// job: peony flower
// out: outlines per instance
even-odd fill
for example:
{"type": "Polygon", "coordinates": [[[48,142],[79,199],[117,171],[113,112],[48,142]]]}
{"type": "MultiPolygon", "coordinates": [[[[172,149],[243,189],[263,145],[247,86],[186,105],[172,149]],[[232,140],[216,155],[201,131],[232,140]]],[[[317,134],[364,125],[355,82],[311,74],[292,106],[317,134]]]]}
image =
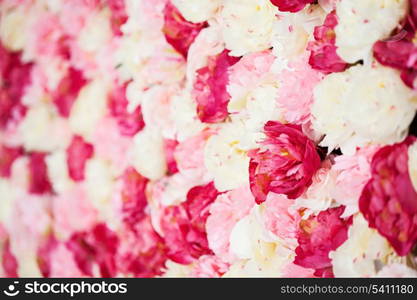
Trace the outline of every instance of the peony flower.
{"type": "Polygon", "coordinates": [[[174,156],[175,154],[176,147],[180,144],[176,140],[172,139],[165,139],[164,142],[164,147],[167,166],[167,171],[169,176],[170,175],[177,173],[178,171],[177,163],[174,156]]]}
{"type": "Polygon", "coordinates": [[[132,111],[128,111],[128,100],[126,96],[126,85],[118,86],[114,88],[110,96],[109,103],[109,108],[112,116],[117,120],[120,134],[124,136],[131,137],[133,136],[143,129],[145,125],[143,118],[141,106],[139,105],[132,111]]]}
{"type": "Polygon", "coordinates": [[[338,18],[338,23],[335,29],[336,37],[337,54],[345,61],[352,64],[361,60],[368,64],[372,63],[372,47],[376,41],[387,38],[396,27],[400,25],[407,12],[409,0],[403,0],[394,1],[380,0],[341,0],[336,5],[336,11],[338,18]]]}
{"type": "Polygon", "coordinates": [[[162,275],[164,271],[167,259],[166,252],[166,246],[163,239],[154,229],[149,216],[145,216],[136,224],[135,231],[126,230],[122,231],[119,239],[120,243],[117,255],[117,267],[119,272],[125,276],[146,277],[153,277],[162,275]]]}
{"type": "Polygon", "coordinates": [[[254,52],[263,51],[270,48],[273,29],[273,24],[276,17],[277,8],[273,6],[269,0],[229,0],[223,1],[219,15],[219,23],[226,49],[230,50],[230,55],[235,56],[242,56],[254,52]]]}
{"type": "Polygon", "coordinates": [[[122,183],[121,195],[122,207],[122,214],[123,222],[132,230],[137,230],[136,226],[145,216],[145,209],[147,205],[147,200],[145,192],[149,180],[140,174],[132,167],[128,167],[124,172],[121,177],[122,183]]]}
{"type": "Polygon", "coordinates": [[[339,207],[327,209],[316,216],[310,216],[308,219],[300,221],[297,240],[299,245],[295,250],[296,256],[294,262],[297,265],[307,268],[311,268],[316,270],[314,275],[321,277],[333,277],[332,264],[329,256],[329,252],[335,250],[346,241],[349,227],[352,223],[352,218],[344,219],[340,217],[345,209],[344,205],[339,207]]]}
{"type": "Polygon", "coordinates": [[[168,250],[167,254],[169,258],[175,262],[182,264],[188,264],[203,255],[208,255],[213,253],[208,246],[207,236],[205,228],[206,221],[209,215],[209,208],[219,194],[215,188],[213,182],[206,185],[195,187],[189,190],[186,201],[177,206],[166,207],[163,213],[161,223],[161,227],[168,250]]]}
{"type": "Polygon", "coordinates": [[[5,145],[0,144],[0,177],[6,177],[4,178],[10,177],[11,173],[11,169],[14,161],[20,156],[23,154],[23,149],[20,147],[9,147],[5,145]]]}
{"type": "Polygon", "coordinates": [[[314,143],[307,138],[302,132],[299,126],[289,124],[285,125],[278,122],[270,121],[263,127],[267,137],[262,143],[260,148],[249,151],[249,157],[251,158],[249,168],[249,175],[252,193],[253,193],[258,204],[264,202],[269,192],[273,192],[279,194],[285,194],[290,199],[295,199],[301,195],[308,187],[312,182],[312,177],[320,166],[320,158],[316,150],[314,143]]]}
{"type": "Polygon", "coordinates": [[[10,246],[10,241],[6,240],[3,245],[2,250],[2,267],[5,277],[14,277],[14,278],[18,277],[18,272],[17,274],[18,268],[18,262],[16,258],[11,251],[10,246]]]}
{"type": "Polygon", "coordinates": [[[229,265],[224,262],[220,260],[217,256],[211,255],[204,255],[199,258],[196,265],[193,269],[190,275],[191,277],[204,278],[220,278],[223,274],[227,272],[229,265]]]}
{"type": "Polygon", "coordinates": [[[209,57],[207,66],[197,70],[197,77],[193,87],[193,96],[197,103],[197,111],[199,119],[203,122],[208,123],[215,123],[224,121],[228,115],[227,106],[230,99],[230,96],[227,90],[227,85],[229,81],[229,68],[239,61],[239,58],[231,57],[228,51],[224,50],[223,52],[216,56],[209,57]]]}
{"type": "Polygon", "coordinates": [[[100,223],[88,231],[75,232],[66,243],[67,248],[73,253],[78,268],[83,272],[85,276],[115,277],[117,273],[116,264],[116,255],[119,244],[119,239],[115,232],[108,228],[106,224],[100,223]],[[99,270],[99,274],[95,274],[95,266],[98,266],[99,270]]]}
{"type": "Polygon", "coordinates": [[[295,13],[301,10],[307,5],[312,3],[316,1],[314,0],[271,0],[271,3],[276,6],[277,6],[280,11],[291,12],[295,13]]]}
{"type": "Polygon", "coordinates": [[[28,165],[29,173],[29,192],[35,194],[43,194],[52,193],[52,187],[49,179],[47,171],[47,166],[45,161],[46,153],[38,152],[34,152],[29,154],[29,161],[28,165]]]}
{"type": "Polygon", "coordinates": [[[301,125],[306,123],[310,120],[311,108],[313,101],[313,91],[316,85],[322,80],[323,76],[321,73],[313,69],[307,62],[307,57],[303,55],[288,62],[288,68],[280,72],[278,76],[279,85],[277,101],[278,106],[280,107],[285,118],[288,122],[301,125]]]}
{"type": "Polygon", "coordinates": [[[222,0],[172,0],[172,2],[178,9],[186,20],[190,22],[197,23],[203,22],[213,18],[219,7],[222,0]]]}
{"type": "Polygon", "coordinates": [[[111,26],[114,34],[118,36],[122,36],[121,26],[126,22],[128,18],[126,10],[125,1],[123,0],[111,0],[106,2],[111,12],[111,26]]]}
{"type": "Polygon", "coordinates": [[[53,102],[55,105],[59,113],[63,117],[68,118],[70,114],[73,105],[77,98],[80,91],[87,82],[84,76],[82,71],[74,68],[69,68],[66,75],[61,79],[56,88],[52,93],[53,102]]]}
{"type": "Polygon", "coordinates": [[[347,217],[356,213],[359,211],[358,204],[359,198],[364,187],[371,177],[371,169],[370,165],[373,156],[378,149],[378,147],[367,147],[358,149],[354,155],[342,155],[334,157],[334,164],[332,167],[336,177],[336,181],[330,194],[336,202],[346,207],[343,217],[347,217]]]}
{"type": "Polygon", "coordinates": [[[198,34],[203,28],[208,25],[205,23],[192,23],[185,20],[178,9],[169,1],[168,1],[165,7],[164,12],[164,25],[162,30],[168,43],[178,52],[185,58],[187,58],[188,51],[190,46],[198,34]]]}
{"type": "Polygon", "coordinates": [[[406,266],[406,265],[398,263],[394,263],[383,267],[378,273],[377,273],[375,277],[378,278],[417,278],[417,272],[416,270],[406,266]]]}
{"type": "Polygon", "coordinates": [[[94,152],[94,146],[84,141],[84,140],[81,136],[75,135],[72,140],[71,143],[67,149],[67,163],[69,176],[75,181],[80,181],[84,180],[84,173],[86,161],[93,156],[94,152]]]}
{"type": "Polygon", "coordinates": [[[370,227],[377,229],[380,234],[385,237],[400,256],[405,256],[410,252],[417,242],[417,193],[412,184],[408,168],[408,149],[410,145],[416,141],[415,137],[410,136],[403,142],[381,148],[374,156],[372,160],[371,167],[372,177],[363,189],[359,202],[359,206],[360,210],[368,222],[370,227]]]}
{"type": "Polygon", "coordinates": [[[328,147],[332,150],[340,147],[344,154],[353,155],[358,147],[363,147],[373,145],[384,145],[398,142],[404,139],[417,109],[417,104],[413,91],[404,85],[394,70],[375,64],[371,66],[354,66],[342,73],[334,73],[327,76],[317,85],[314,91],[314,102],[312,108],[312,122],[314,130],[325,136],[319,145],[328,147]]]}
{"type": "Polygon", "coordinates": [[[315,27],[314,32],[314,37],[315,41],[309,44],[308,48],[311,52],[309,63],[314,69],[319,70],[325,73],[340,72],[344,71],[348,66],[348,65],[344,60],[340,58],[336,51],[337,50],[336,41],[336,35],[334,30],[338,23],[338,19],[335,11],[328,14],[325,20],[323,25],[315,27]]]}
{"type": "Polygon", "coordinates": [[[24,105],[22,104],[21,99],[24,93],[26,86],[31,83],[31,77],[30,75],[32,67],[32,63],[23,63],[21,56],[21,52],[10,52],[0,42],[0,128],[4,128],[9,122],[14,120],[17,121],[21,120],[25,114],[26,110],[24,105]]]}
{"type": "Polygon", "coordinates": [[[335,250],[330,252],[329,256],[332,260],[333,272],[336,277],[369,277],[374,276],[377,272],[378,265],[384,265],[393,255],[393,250],[387,241],[375,230],[368,227],[368,224],[361,214],[358,214],[353,217],[353,223],[348,232],[348,238],[342,245],[335,250]]]}
{"type": "Polygon", "coordinates": [[[236,223],[249,214],[254,204],[254,200],[248,185],[246,185],[239,188],[220,194],[215,201],[210,207],[210,214],[207,219],[206,225],[207,237],[210,249],[221,259],[226,262],[231,262],[236,258],[230,251],[230,235],[236,223]]]}

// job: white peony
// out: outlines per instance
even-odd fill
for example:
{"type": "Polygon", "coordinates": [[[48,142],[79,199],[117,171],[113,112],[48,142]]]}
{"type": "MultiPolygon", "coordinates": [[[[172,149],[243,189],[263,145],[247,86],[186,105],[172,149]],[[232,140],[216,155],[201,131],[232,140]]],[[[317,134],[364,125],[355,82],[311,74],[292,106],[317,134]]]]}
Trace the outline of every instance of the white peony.
{"type": "Polygon", "coordinates": [[[313,129],[326,136],[320,145],[328,146],[331,150],[340,146],[344,154],[351,154],[355,152],[356,148],[368,145],[384,145],[399,142],[406,136],[408,128],[417,110],[417,104],[415,93],[407,87],[403,83],[395,70],[377,65],[373,66],[355,66],[342,73],[334,73],[329,75],[316,86],[314,93],[314,102],[312,107],[313,123],[313,129]]]}
{"type": "Polygon", "coordinates": [[[368,277],[373,276],[377,273],[376,264],[376,260],[381,264],[387,263],[388,258],[393,255],[393,251],[386,239],[381,236],[376,230],[369,228],[368,224],[361,214],[359,214],[354,217],[353,224],[349,229],[348,234],[348,238],[337,250],[330,252],[329,256],[332,260],[333,270],[335,277],[368,277]]]}
{"type": "Polygon", "coordinates": [[[266,50],[271,46],[271,39],[273,31],[273,26],[277,9],[269,0],[228,0],[223,3],[220,16],[220,22],[224,41],[227,49],[231,50],[230,55],[235,56],[241,56],[251,52],[266,50]]]}
{"type": "Polygon", "coordinates": [[[372,47],[376,41],[386,38],[396,28],[407,12],[408,0],[342,0],[337,3],[336,11],[339,21],[335,29],[337,52],[342,59],[350,63],[354,63],[360,60],[370,61],[372,54],[372,47]]]}
{"type": "Polygon", "coordinates": [[[164,176],[166,172],[166,164],[163,138],[158,129],[147,125],[145,128],[134,136],[134,145],[132,151],[132,161],[133,165],[138,172],[149,179],[155,180],[164,176]]]}
{"type": "Polygon", "coordinates": [[[219,7],[222,0],[172,0],[172,2],[178,9],[186,20],[195,23],[203,22],[213,18],[219,7]]]}

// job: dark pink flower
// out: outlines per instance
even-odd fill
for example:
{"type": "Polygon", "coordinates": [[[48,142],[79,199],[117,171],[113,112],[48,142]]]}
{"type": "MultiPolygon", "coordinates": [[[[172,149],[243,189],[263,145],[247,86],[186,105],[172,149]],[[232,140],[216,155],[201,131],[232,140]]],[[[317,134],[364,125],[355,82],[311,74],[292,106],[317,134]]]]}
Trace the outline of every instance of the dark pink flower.
{"type": "Polygon", "coordinates": [[[229,68],[239,61],[240,58],[228,56],[229,51],[225,49],[222,53],[208,58],[208,65],[198,70],[192,93],[197,103],[197,111],[199,119],[203,122],[208,123],[215,123],[224,121],[227,118],[228,114],[227,106],[230,99],[230,95],[227,90],[227,85],[229,82],[229,68]]]}
{"type": "Polygon", "coordinates": [[[19,147],[9,147],[4,145],[0,145],[0,177],[9,177],[11,174],[11,170],[13,162],[20,156],[23,154],[23,148],[19,147]]]}
{"type": "Polygon", "coordinates": [[[258,204],[264,202],[268,193],[273,192],[279,194],[285,194],[290,199],[294,199],[300,196],[311,185],[313,175],[320,167],[321,162],[320,157],[313,142],[306,137],[303,133],[300,126],[289,124],[285,125],[275,121],[269,121],[264,127],[266,138],[263,142],[261,148],[256,149],[249,151],[250,161],[249,170],[251,190],[258,204]]]}
{"type": "Polygon", "coordinates": [[[101,277],[113,277],[117,275],[116,260],[116,256],[119,243],[119,239],[115,232],[108,228],[104,223],[100,223],[89,231],[78,232],[73,234],[70,239],[66,243],[67,247],[73,254],[78,267],[86,276],[93,276],[93,268],[96,263],[98,265],[101,277]]]}
{"type": "Polygon", "coordinates": [[[107,4],[110,9],[111,15],[110,22],[111,20],[111,25],[113,32],[116,36],[121,36],[122,34],[120,27],[127,21],[128,17],[126,12],[125,1],[126,0],[106,0],[107,4]]]}
{"type": "Polygon", "coordinates": [[[55,91],[52,91],[52,95],[53,101],[59,113],[63,117],[68,118],[70,114],[73,105],[80,91],[87,81],[84,77],[83,72],[74,68],[70,67],[67,72],[64,78],[62,78],[57,87],[55,91]]]}
{"type": "Polygon", "coordinates": [[[54,236],[55,235],[49,234],[43,241],[42,239],[40,246],[38,247],[37,254],[37,260],[38,266],[41,272],[43,277],[50,277],[51,273],[51,254],[58,244],[58,242],[54,236]]]}
{"type": "Polygon", "coordinates": [[[192,23],[185,20],[178,9],[169,1],[168,1],[165,7],[164,12],[164,25],[162,30],[168,43],[179,53],[185,58],[187,58],[189,48],[199,33],[203,28],[207,27],[207,23],[192,23]]]}
{"type": "Polygon", "coordinates": [[[136,226],[145,216],[145,209],[148,204],[146,194],[146,187],[149,181],[150,180],[140,174],[132,167],[128,167],[123,174],[121,180],[122,178],[122,185],[123,183],[121,195],[122,199],[122,208],[123,220],[127,227],[134,231],[137,229],[136,226]]]}
{"type": "Polygon", "coordinates": [[[145,124],[143,118],[141,107],[140,105],[132,112],[128,112],[128,101],[126,97],[126,90],[127,84],[124,84],[115,88],[112,92],[110,96],[109,107],[111,115],[117,120],[120,134],[124,136],[132,137],[133,136],[144,128],[145,124]]]}
{"type": "Polygon", "coordinates": [[[35,194],[41,194],[52,193],[52,187],[48,176],[47,167],[45,160],[47,154],[42,152],[33,152],[29,154],[29,166],[28,164],[29,172],[29,192],[35,194]]]}
{"type": "Polygon", "coordinates": [[[8,238],[7,240],[3,242],[2,265],[3,270],[5,277],[14,277],[14,278],[18,277],[17,271],[18,269],[18,264],[17,260],[11,251],[10,246],[10,242],[8,238]]]}
{"type": "Polygon", "coordinates": [[[164,139],[165,156],[167,164],[168,175],[172,175],[178,172],[177,162],[176,161],[174,155],[176,148],[179,144],[178,141],[171,139],[164,139]]]}
{"type": "Polygon", "coordinates": [[[194,187],[187,193],[187,200],[178,206],[173,206],[165,208],[161,222],[161,227],[164,234],[165,241],[168,248],[168,257],[175,262],[182,264],[188,264],[194,261],[203,255],[209,255],[213,254],[208,245],[207,236],[205,227],[206,221],[209,215],[209,210],[210,206],[215,200],[219,193],[215,188],[213,182],[206,185],[194,187]]]}
{"type": "Polygon", "coordinates": [[[82,136],[74,135],[71,143],[67,149],[67,161],[68,173],[71,178],[75,181],[80,181],[84,180],[84,173],[87,160],[91,158],[94,152],[94,148],[92,144],[85,142],[82,136]]]}
{"type": "Polygon", "coordinates": [[[321,71],[325,73],[340,72],[344,71],[349,65],[340,58],[336,51],[337,49],[335,44],[336,40],[336,37],[334,29],[338,23],[337,16],[335,10],[327,15],[323,25],[315,27],[314,32],[314,36],[315,40],[309,44],[308,48],[311,52],[309,60],[309,64],[313,67],[311,68],[321,71]]]}
{"type": "Polygon", "coordinates": [[[308,4],[315,2],[315,0],[270,0],[273,5],[277,6],[280,11],[289,12],[297,12],[301,10],[308,4]]]}
{"type": "Polygon", "coordinates": [[[410,136],[404,142],[384,147],[377,152],[372,159],[371,166],[372,177],[363,189],[359,202],[359,207],[361,212],[367,220],[371,228],[377,229],[379,233],[387,239],[399,255],[404,256],[408,254],[417,242],[417,193],[412,184],[408,168],[408,147],[417,140],[417,138],[410,136]]]}
{"type": "Polygon", "coordinates": [[[417,29],[417,0],[410,0],[410,8],[408,16],[405,19],[404,26],[394,31],[392,36],[385,40],[376,42],[373,47],[374,55],[377,61],[383,65],[388,66],[401,71],[401,77],[404,83],[411,88],[416,88],[414,82],[417,77],[417,47],[414,42],[417,29]]]}
{"type": "Polygon", "coordinates": [[[18,122],[23,118],[26,112],[26,107],[22,104],[21,99],[24,93],[25,87],[31,83],[31,74],[32,64],[28,63],[23,63],[21,59],[21,52],[9,52],[0,42],[0,128],[4,128],[8,123],[13,121],[18,122]]]}
{"type": "Polygon", "coordinates": [[[118,256],[118,267],[121,272],[125,274],[130,274],[136,277],[152,277],[162,275],[167,258],[166,251],[166,246],[162,237],[154,230],[150,217],[146,216],[138,223],[136,232],[130,231],[126,231],[123,237],[121,249],[118,256]]]}
{"type": "Polygon", "coordinates": [[[345,209],[344,205],[336,208],[331,208],[321,212],[316,216],[310,216],[307,220],[300,220],[297,240],[299,244],[295,251],[296,255],[294,263],[305,268],[316,269],[314,275],[320,277],[333,277],[332,264],[328,253],[335,250],[345,242],[348,236],[348,229],[352,222],[352,217],[345,219],[340,218],[345,209]]]}

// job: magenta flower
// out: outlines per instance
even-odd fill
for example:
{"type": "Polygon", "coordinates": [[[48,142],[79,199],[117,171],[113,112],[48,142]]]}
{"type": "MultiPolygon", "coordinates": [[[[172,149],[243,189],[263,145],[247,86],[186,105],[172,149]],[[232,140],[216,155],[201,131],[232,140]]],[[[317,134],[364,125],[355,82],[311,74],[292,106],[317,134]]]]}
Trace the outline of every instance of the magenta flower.
{"type": "Polygon", "coordinates": [[[0,177],[9,177],[11,174],[11,170],[13,162],[20,156],[23,154],[23,148],[19,147],[10,147],[3,145],[0,144],[0,177]]]}
{"type": "Polygon", "coordinates": [[[127,108],[128,106],[128,101],[126,97],[126,90],[127,84],[124,85],[115,88],[110,95],[109,103],[109,107],[111,115],[116,119],[119,129],[120,134],[124,136],[131,137],[133,136],[144,128],[145,124],[143,117],[141,106],[139,104],[133,112],[129,112],[127,108]]]}
{"type": "Polygon", "coordinates": [[[228,116],[228,112],[227,107],[230,100],[230,95],[227,90],[227,85],[229,82],[229,68],[239,61],[240,58],[228,56],[229,50],[225,50],[216,56],[209,57],[207,66],[202,68],[197,71],[197,77],[194,84],[193,95],[197,103],[197,113],[200,120],[206,123],[214,123],[223,122],[228,116]]]}
{"type": "Polygon", "coordinates": [[[315,0],[270,0],[273,5],[277,6],[280,11],[289,12],[297,12],[301,10],[308,4],[315,2],[315,0]]]}
{"type": "Polygon", "coordinates": [[[165,7],[164,12],[164,25],[162,30],[165,36],[166,41],[179,53],[185,58],[187,58],[189,48],[201,30],[207,26],[206,22],[202,23],[198,23],[194,24],[185,20],[178,9],[169,1],[168,1],[165,7]]]}
{"type": "Polygon", "coordinates": [[[165,242],[168,248],[168,257],[175,262],[182,264],[188,264],[194,261],[203,255],[209,255],[213,254],[208,245],[207,235],[205,227],[206,221],[209,215],[209,209],[211,205],[220,193],[215,188],[213,182],[206,185],[194,187],[188,191],[187,200],[178,206],[173,206],[165,208],[161,222],[161,226],[164,233],[165,242]]]}
{"type": "Polygon", "coordinates": [[[327,15],[323,25],[315,27],[314,32],[314,36],[315,40],[309,44],[308,48],[311,52],[309,60],[309,64],[313,67],[311,68],[321,71],[325,73],[340,72],[344,71],[348,66],[348,64],[342,60],[336,52],[337,48],[335,44],[336,40],[336,36],[334,30],[338,22],[337,16],[335,10],[327,15]]]}
{"type": "Polygon", "coordinates": [[[316,216],[312,216],[305,220],[300,221],[297,240],[299,244],[295,251],[296,255],[294,263],[305,268],[310,268],[316,270],[314,275],[320,277],[333,277],[332,264],[328,253],[335,250],[345,242],[348,236],[348,229],[352,222],[352,217],[345,219],[340,218],[345,209],[344,205],[336,208],[331,208],[321,212],[316,216]]]}
{"type": "Polygon", "coordinates": [[[71,178],[75,181],[80,181],[84,180],[84,173],[87,160],[91,158],[94,152],[94,148],[92,144],[85,142],[81,136],[75,135],[66,151],[67,153],[67,161],[68,173],[71,178]]]}
{"type": "Polygon", "coordinates": [[[313,142],[306,137],[303,133],[300,126],[289,124],[285,125],[275,121],[270,121],[263,127],[267,138],[262,142],[262,147],[249,152],[250,159],[249,173],[251,190],[258,204],[264,202],[269,192],[273,192],[279,194],[285,194],[290,199],[295,199],[301,195],[311,184],[314,173],[320,168],[321,162],[320,157],[313,142]]]}
{"type": "Polygon", "coordinates": [[[87,81],[84,77],[83,72],[74,68],[70,67],[65,77],[62,78],[55,91],[52,92],[53,101],[59,113],[63,117],[68,118],[70,114],[73,105],[80,91],[87,82],[87,81]]]}
{"type": "Polygon", "coordinates": [[[359,207],[361,212],[367,220],[371,228],[377,229],[379,233],[387,239],[398,254],[404,256],[408,254],[417,242],[417,193],[412,184],[408,168],[408,147],[417,140],[415,137],[410,136],[404,142],[384,147],[375,154],[372,160],[371,167],[372,177],[364,188],[359,201],[359,207]]]}
{"type": "Polygon", "coordinates": [[[415,37],[417,29],[417,0],[410,0],[410,8],[409,13],[405,20],[404,26],[394,31],[392,36],[386,40],[376,42],[373,49],[376,60],[383,65],[391,67],[400,71],[401,73],[401,77],[404,83],[411,88],[415,88],[414,82],[417,76],[417,48],[415,44],[415,37]]]}
{"type": "Polygon", "coordinates": [[[42,152],[33,152],[29,154],[29,162],[28,166],[29,172],[29,192],[33,194],[43,194],[52,193],[52,186],[48,176],[47,167],[45,160],[47,154],[42,152]]]}
{"type": "Polygon", "coordinates": [[[122,210],[123,220],[127,227],[134,231],[137,231],[137,226],[142,219],[146,216],[145,209],[148,203],[145,192],[146,192],[146,187],[149,181],[150,180],[140,174],[132,167],[128,167],[125,171],[122,176],[122,185],[123,185],[121,193],[122,201],[122,210]]]}

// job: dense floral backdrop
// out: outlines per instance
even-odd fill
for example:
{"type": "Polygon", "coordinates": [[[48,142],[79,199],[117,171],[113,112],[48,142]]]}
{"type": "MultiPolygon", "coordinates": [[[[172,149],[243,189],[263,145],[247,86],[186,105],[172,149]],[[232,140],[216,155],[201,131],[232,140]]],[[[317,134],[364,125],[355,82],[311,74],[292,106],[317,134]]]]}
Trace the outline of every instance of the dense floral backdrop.
{"type": "Polygon", "coordinates": [[[4,0],[0,0],[0,272],[1,276],[90,277],[143,277],[166,276],[229,277],[380,277],[417,276],[417,78],[417,0],[4,0]]]}

